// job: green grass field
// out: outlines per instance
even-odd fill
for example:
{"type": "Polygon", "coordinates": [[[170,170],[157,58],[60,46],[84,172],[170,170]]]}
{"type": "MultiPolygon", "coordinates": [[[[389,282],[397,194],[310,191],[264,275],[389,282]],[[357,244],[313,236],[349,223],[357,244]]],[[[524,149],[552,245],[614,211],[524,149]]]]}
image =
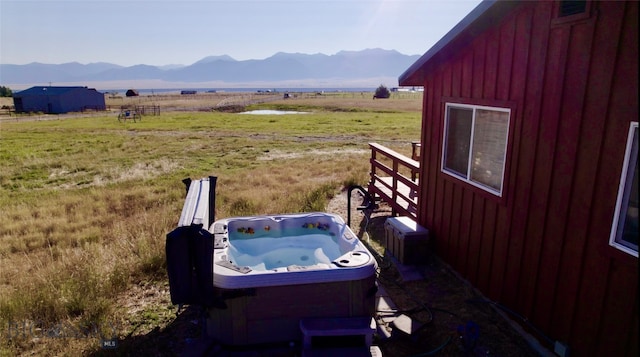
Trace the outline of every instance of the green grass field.
{"type": "Polygon", "coordinates": [[[139,123],[119,123],[114,115],[100,117],[0,122],[0,294],[0,356],[27,353],[50,355],[100,352],[97,340],[90,338],[49,338],[41,333],[61,324],[69,330],[85,333],[95,327],[117,324],[119,338],[129,338],[153,329],[162,329],[176,311],[171,305],[132,307],[126,302],[140,298],[137,286],[166,286],[165,235],[174,228],[181,212],[185,191],[181,179],[218,176],[216,217],[311,211],[322,211],[329,199],[343,187],[353,184],[367,184],[369,169],[368,142],[377,142],[410,156],[411,141],[420,139],[420,97],[375,102],[375,108],[367,108],[367,101],[354,105],[353,98],[345,96],[325,102],[283,101],[248,109],[274,108],[310,111],[306,114],[264,116],[208,112],[170,112],[157,116],[147,116],[139,123]],[[26,326],[35,331],[25,332],[16,326],[26,326]]]}

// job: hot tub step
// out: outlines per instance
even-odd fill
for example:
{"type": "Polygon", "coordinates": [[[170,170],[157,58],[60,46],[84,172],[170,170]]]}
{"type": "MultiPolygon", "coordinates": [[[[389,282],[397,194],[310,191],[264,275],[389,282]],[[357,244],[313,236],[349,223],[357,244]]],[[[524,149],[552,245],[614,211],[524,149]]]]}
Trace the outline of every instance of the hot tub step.
{"type": "Polygon", "coordinates": [[[305,349],[310,348],[312,344],[312,337],[342,336],[365,336],[365,347],[370,347],[372,343],[372,338],[376,328],[376,324],[374,319],[370,317],[350,317],[346,318],[316,318],[302,319],[300,322],[300,328],[303,334],[303,345],[305,349]]]}
{"type": "Polygon", "coordinates": [[[382,353],[378,346],[372,346],[368,348],[367,347],[351,348],[339,348],[315,349],[304,349],[302,353],[302,357],[382,357],[382,353]]]}
{"type": "Polygon", "coordinates": [[[395,329],[409,336],[413,335],[423,327],[424,327],[424,324],[417,321],[406,315],[402,314],[395,318],[392,323],[395,329]]]}

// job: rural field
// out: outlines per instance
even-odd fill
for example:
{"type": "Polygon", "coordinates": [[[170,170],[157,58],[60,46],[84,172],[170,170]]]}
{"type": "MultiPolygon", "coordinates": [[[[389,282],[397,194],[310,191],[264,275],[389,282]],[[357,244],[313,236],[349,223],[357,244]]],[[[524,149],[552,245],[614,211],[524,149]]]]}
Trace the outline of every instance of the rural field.
{"type": "MultiPolygon", "coordinates": [[[[0,116],[0,314],[0,356],[35,355],[178,355],[190,349],[201,333],[198,312],[191,309],[180,311],[170,303],[165,256],[165,235],[176,227],[184,201],[185,189],[182,179],[217,176],[216,218],[249,215],[321,211],[337,212],[345,219],[344,189],[352,184],[365,185],[369,178],[369,142],[376,142],[409,156],[411,152],[411,141],[420,139],[422,93],[396,93],[388,100],[372,100],[372,93],[306,94],[283,100],[282,95],[230,94],[219,93],[188,97],[177,95],[106,99],[110,112],[63,115],[0,116]],[[160,106],[160,115],[145,115],[140,122],[119,122],[116,118],[122,106],[160,106]],[[248,110],[273,109],[306,112],[286,115],[251,115],[212,109],[244,107],[248,110]],[[114,350],[102,349],[101,341],[115,339],[118,344],[114,350]]],[[[389,264],[381,264],[380,281],[403,309],[415,308],[415,297],[438,305],[445,315],[423,332],[429,336],[416,340],[393,339],[381,342],[385,356],[405,356],[440,348],[439,356],[468,356],[456,334],[456,326],[472,319],[482,326],[484,351],[503,356],[522,356],[530,353],[522,339],[489,307],[473,307],[464,301],[478,297],[472,289],[434,260],[422,272],[430,279],[398,287],[397,274],[389,264]],[[428,295],[436,289],[440,300],[428,295]],[[413,299],[403,298],[408,288],[413,299]]],[[[370,233],[369,245],[382,254],[381,227],[390,212],[382,207],[371,219],[370,229],[362,225],[361,214],[351,226],[357,234],[370,233]]]]}
{"type": "MultiPolygon", "coordinates": [[[[374,141],[410,153],[410,141],[419,138],[421,94],[385,101],[372,99],[372,92],[358,97],[346,94],[319,98],[278,100],[262,107],[305,111],[310,113],[289,115],[252,115],[203,111],[164,111],[158,116],[145,116],[141,122],[117,122],[115,113],[65,116],[3,117],[0,126],[0,321],[0,354],[76,355],[100,352],[98,335],[114,333],[123,340],[131,340],[167,326],[175,317],[176,308],[169,303],[164,250],[165,235],[175,227],[183,204],[185,189],[181,179],[218,176],[217,217],[324,210],[329,199],[349,184],[365,184],[368,179],[368,142],[374,141]]],[[[179,103],[180,98],[170,97],[164,104],[158,99],[152,104],[203,108],[215,101],[179,103]]],[[[138,97],[140,101],[151,102],[148,98],[138,97]]],[[[107,100],[123,102],[130,98],[107,100]]]]}

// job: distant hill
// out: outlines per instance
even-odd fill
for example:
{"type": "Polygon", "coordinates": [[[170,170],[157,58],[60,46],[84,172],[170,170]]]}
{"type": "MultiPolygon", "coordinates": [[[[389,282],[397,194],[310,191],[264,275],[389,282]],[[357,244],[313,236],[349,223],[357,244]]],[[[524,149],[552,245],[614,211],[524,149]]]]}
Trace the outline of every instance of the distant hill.
{"type": "Polygon", "coordinates": [[[106,63],[93,63],[84,65],[78,63],[52,64],[32,63],[24,65],[0,64],[0,85],[11,85],[52,82],[58,85],[66,83],[142,80],[153,80],[171,82],[192,83],[217,81],[227,83],[267,82],[299,80],[354,80],[370,78],[392,77],[396,78],[418,59],[420,55],[404,55],[394,50],[366,49],[361,51],[342,51],[333,55],[290,53],[279,52],[268,58],[260,60],[246,60],[238,61],[227,55],[206,57],[188,66],[173,65],[161,66],[136,65],[127,67],[106,63]]]}
{"type": "Polygon", "coordinates": [[[106,71],[117,69],[123,69],[124,67],[118,65],[107,63],[98,63],[82,64],[75,62],[60,64],[46,64],[34,62],[24,65],[0,64],[0,81],[2,84],[25,83],[69,82],[74,81],[78,78],[89,77],[97,75],[106,71]]]}

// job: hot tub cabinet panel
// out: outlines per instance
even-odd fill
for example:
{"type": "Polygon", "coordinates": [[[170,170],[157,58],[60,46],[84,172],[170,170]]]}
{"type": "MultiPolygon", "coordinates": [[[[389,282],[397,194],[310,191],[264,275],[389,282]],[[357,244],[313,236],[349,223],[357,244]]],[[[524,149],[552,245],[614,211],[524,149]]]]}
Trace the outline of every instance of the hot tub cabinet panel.
{"type": "Polygon", "coordinates": [[[243,294],[238,291],[218,289],[219,294],[223,296],[228,293],[242,296],[224,299],[227,309],[209,308],[207,329],[208,333],[222,343],[230,345],[241,345],[291,341],[298,341],[302,338],[299,324],[301,319],[308,318],[347,317],[369,317],[374,315],[376,286],[375,275],[360,280],[280,286],[262,287],[242,290],[243,294]]]}

